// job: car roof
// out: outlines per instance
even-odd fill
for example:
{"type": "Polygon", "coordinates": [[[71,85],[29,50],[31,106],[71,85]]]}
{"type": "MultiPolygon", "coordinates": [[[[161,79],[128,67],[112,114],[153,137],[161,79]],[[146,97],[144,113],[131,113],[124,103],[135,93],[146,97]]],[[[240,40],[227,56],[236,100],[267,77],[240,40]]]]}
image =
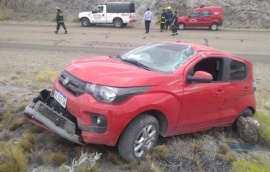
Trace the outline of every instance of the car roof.
{"type": "Polygon", "coordinates": [[[172,44],[176,44],[180,45],[191,46],[193,50],[197,52],[197,54],[201,55],[202,56],[210,55],[212,54],[216,54],[217,56],[230,58],[236,60],[244,61],[248,61],[249,62],[248,60],[233,54],[221,50],[206,46],[202,45],[189,43],[179,42],[166,42],[162,41],[157,43],[172,44]]]}

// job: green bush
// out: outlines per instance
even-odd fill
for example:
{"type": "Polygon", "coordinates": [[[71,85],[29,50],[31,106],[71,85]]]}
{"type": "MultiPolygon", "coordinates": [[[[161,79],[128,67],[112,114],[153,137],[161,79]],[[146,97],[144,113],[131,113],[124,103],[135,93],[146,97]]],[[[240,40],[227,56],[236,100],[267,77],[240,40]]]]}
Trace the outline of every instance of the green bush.
{"type": "Polygon", "coordinates": [[[78,23],[79,22],[79,18],[75,18],[71,21],[74,23],[78,23]]]}
{"type": "Polygon", "coordinates": [[[261,113],[257,113],[256,112],[255,117],[261,124],[261,125],[258,131],[259,134],[261,139],[263,139],[267,141],[270,141],[270,117],[267,116],[261,113]]]}
{"type": "Polygon", "coordinates": [[[0,21],[2,21],[6,20],[6,18],[5,14],[1,13],[0,14],[0,21]]]}
{"type": "Polygon", "coordinates": [[[267,163],[262,161],[260,162],[256,162],[256,161],[245,158],[246,159],[240,158],[242,159],[239,159],[233,163],[233,171],[236,172],[269,172],[270,167],[267,163]]]}

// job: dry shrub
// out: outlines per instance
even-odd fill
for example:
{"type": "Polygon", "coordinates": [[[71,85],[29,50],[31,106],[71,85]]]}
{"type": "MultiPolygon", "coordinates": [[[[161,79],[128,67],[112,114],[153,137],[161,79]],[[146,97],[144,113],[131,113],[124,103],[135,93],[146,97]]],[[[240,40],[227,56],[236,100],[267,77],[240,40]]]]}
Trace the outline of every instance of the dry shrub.
{"type": "Polygon", "coordinates": [[[45,160],[44,156],[45,152],[43,150],[40,150],[33,152],[30,157],[32,163],[36,163],[36,164],[40,165],[44,164],[45,160]]]}
{"type": "Polygon", "coordinates": [[[0,172],[23,172],[27,168],[28,162],[28,158],[21,147],[9,144],[0,144],[0,172]]]}
{"type": "Polygon", "coordinates": [[[151,155],[155,158],[157,158],[163,160],[164,160],[169,157],[171,153],[169,148],[168,146],[163,144],[164,145],[159,145],[153,148],[152,152],[151,150],[151,155]]]}
{"type": "Polygon", "coordinates": [[[96,172],[100,171],[98,170],[98,166],[96,163],[92,168],[90,164],[85,163],[85,164],[80,165],[78,169],[78,172],[96,172]],[[89,170],[90,168],[90,171],[89,170]]]}
{"type": "Polygon", "coordinates": [[[4,141],[5,142],[9,141],[10,137],[11,139],[12,134],[7,130],[3,130],[0,134],[0,141],[4,141]]]}
{"type": "Polygon", "coordinates": [[[53,71],[44,71],[44,72],[38,75],[37,74],[37,78],[36,76],[37,81],[42,82],[53,82],[57,75],[57,72],[53,71]]]}
{"type": "Polygon", "coordinates": [[[43,128],[36,125],[30,125],[29,128],[30,132],[33,133],[38,133],[36,134],[41,133],[46,130],[43,129],[43,128]]]}
{"type": "Polygon", "coordinates": [[[9,126],[10,131],[14,131],[19,127],[23,125],[24,121],[23,117],[18,117],[14,119],[13,117],[13,119],[11,123],[10,124],[10,128],[9,126]]]}
{"type": "Polygon", "coordinates": [[[68,161],[68,159],[67,155],[61,152],[51,152],[50,155],[50,159],[52,164],[56,166],[59,166],[64,163],[68,161]]]}
{"type": "Polygon", "coordinates": [[[24,133],[22,139],[20,140],[20,144],[24,151],[30,153],[34,151],[34,144],[36,140],[36,136],[32,134],[26,133],[24,133]]]}
{"type": "Polygon", "coordinates": [[[106,158],[114,164],[118,165],[119,166],[123,167],[126,163],[119,155],[119,154],[113,152],[109,152],[106,154],[106,158]]]}

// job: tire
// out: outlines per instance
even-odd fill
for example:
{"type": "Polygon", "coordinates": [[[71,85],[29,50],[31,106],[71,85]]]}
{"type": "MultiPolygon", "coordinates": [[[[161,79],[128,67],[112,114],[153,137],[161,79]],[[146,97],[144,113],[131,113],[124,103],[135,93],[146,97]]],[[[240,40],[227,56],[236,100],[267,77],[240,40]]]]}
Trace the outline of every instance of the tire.
{"type": "Polygon", "coordinates": [[[244,117],[249,116],[253,116],[253,114],[251,110],[249,109],[245,109],[240,115],[239,117],[243,116],[244,117]]]}
{"type": "Polygon", "coordinates": [[[178,27],[180,31],[181,30],[184,30],[185,28],[185,24],[183,23],[179,23],[178,27]]]}
{"type": "Polygon", "coordinates": [[[81,25],[84,27],[88,27],[90,24],[90,20],[87,18],[82,18],[81,21],[81,25]]]}
{"type": "Polygon", "coordinates": [[[217,23],[213,23],[210,27],[211,30],[214,31],[218,30],[218,24],[217,23]]]}
{"type": "Polygon", "coordinates": [[[114,19],[113,23],[115,24],[113,25],[117,28],[119,28],[123,27],[123,23],[122,19],[118,18],[116,18],[117,19],[114,19]]]}
{"type": "Polygon", "coordinates": [[[148,114],[141,114],[140,116],[136,118],[129,124],[120,137],[118,147],[119,153],[122,157],[122,158],[128,162],[134,161],[139,161],[145,154],[149,152],[156,143],[159,135],[159,124],[156,118],[148,114]]]}
{"type": "Polygon", "coordinates": [[[238,120],[240,117],[253,116],[253,114],[251,110],[247,108],[248,109],[246,109],[242,112],[241,113],[231,126],[225,127],[225,130],[230,131],[236,131],[237,129],[236,125],[238,120]]]}

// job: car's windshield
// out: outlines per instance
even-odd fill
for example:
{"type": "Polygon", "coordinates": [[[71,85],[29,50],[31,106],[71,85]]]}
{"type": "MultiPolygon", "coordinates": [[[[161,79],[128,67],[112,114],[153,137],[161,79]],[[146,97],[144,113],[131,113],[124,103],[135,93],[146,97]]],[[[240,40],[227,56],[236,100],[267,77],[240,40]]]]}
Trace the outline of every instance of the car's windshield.
{"type": "Polygon", "coordinates": [[[153,44],[149,44],[132,50],[126,53],[119,56],[122,60],[127,62],[131,60],[134,65],[134,61],[137,61],[138,63],[148,67],[148,70],[157,71],[163,73],[172,73],[177,69],[184,63],[195,55],[196,53],[192,48],[191,46],[181,45],[177,44],[161,43],[155,43],[153,44]]]}

